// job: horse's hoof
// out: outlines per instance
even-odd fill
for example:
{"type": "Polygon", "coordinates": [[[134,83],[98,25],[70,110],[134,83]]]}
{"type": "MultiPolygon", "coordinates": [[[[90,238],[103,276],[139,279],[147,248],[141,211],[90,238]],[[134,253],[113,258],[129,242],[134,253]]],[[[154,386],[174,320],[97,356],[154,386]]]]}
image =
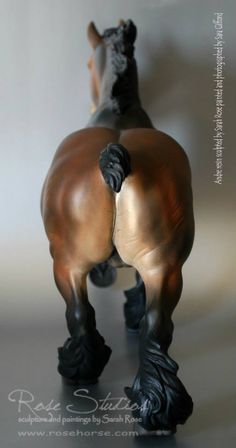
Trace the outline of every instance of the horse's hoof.
{"type": "Polygon", "coordinates": [[[170,436],[176,433],[176,427],[171,430],[162,429],[152,430],[147,430],[137,423],[135,423],[134,426],[134,432],[139,436],[170,436]]]}
{"type": "Polygon", "coordinates": [[[106,287],[110,286],[115,282],[117,275],[116,269],[112,266],[111,266],[106,262],[99,264],[92,269],[89,274],[89,277],[91,281],[95,286],[100,287],[106,287]]]}
{"type": "Polygon", "coordinates": [[[148,357],[144,357],[139,370],[132,387],[125,387],[125,392],[132,405],[136,405],[132,412],[134,417],[139,419],[140,424],[145,430],[147,435],[169,435],[175,432],[177,424],[184,424],[188,417],[192,414],[193,408],[193,402],[177,375],[178,365],[169,357],[167,353],[163,352],[153,343],[148,352],[148,357]]]}
{"type": "Polygon", "coordinates": [[[96,331],[91,335],[84,335],[79,338],[68,338],[62,347],[58,347],[58,359],[59,357],[58,371],[62,377],[70,381],[68,384],[74,384],[85,385],[97,383],[97,379],[101,374],[111,355],[111,349],[106,345],[103,337],[96,331]]]}

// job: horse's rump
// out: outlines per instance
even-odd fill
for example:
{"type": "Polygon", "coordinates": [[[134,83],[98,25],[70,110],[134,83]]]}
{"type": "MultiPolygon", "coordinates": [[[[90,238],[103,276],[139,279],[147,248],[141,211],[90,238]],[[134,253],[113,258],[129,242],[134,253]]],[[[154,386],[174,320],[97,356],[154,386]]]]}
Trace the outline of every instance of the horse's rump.
{"type": "Polygon", "coordinates": [[[105,128],[86,128],[67,137],[60,146],[55,156],[44,186],[42,198],[42,212],[48,237],[55,242],[55,235],[57,240],[65,240],[66,250],[78,252],[80,256],[95,262],[108,258],[115,244],[121,256],[128,264],[132,264],[132,259],[138,249],[146,245],[155,246],[168,237],[189,215],[189,204],[191,200],[191,181],[189,167],[186,156],[180,146],[172,139],[166,135],[153,129],[134,129],[120,132],[105,128]],[[123,181],[120,193],[115,193],[105,184],[99,165],[100,153],[111,143],[121,144],[128,152],[130,156],[131,172],[123,181]],[[147,240],[151,234],[151,241],[147,240]]]}
{"type": "Polygon", "coordinates": [[[128,264],[135,265],[139,269],[139,259],[148,256],[148,265],[166,263],[182,263],[187,257],[192,247],[194,228],[192,204],[191,175],[187,156],[175,140],[163,133],[152,129],[136,129],[123,132],[120,139],[121,144],[128,149],[131,159],[131,167],[132,171],[123,184],[120,194],[116,196],[116,218],[113,236],[115,245],[122,259],[128,264]]]}

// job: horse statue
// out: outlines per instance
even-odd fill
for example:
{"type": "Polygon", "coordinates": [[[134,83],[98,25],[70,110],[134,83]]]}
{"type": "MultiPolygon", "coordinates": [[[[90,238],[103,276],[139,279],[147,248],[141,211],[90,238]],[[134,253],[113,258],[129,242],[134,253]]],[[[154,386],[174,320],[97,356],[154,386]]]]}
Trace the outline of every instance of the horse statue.
{"type": "Polygon", "coordinates": [[[116,268],[124,266],[133,267],[136,272],[136,286],[125,292],[124,314],[128,329],[139,332],[140,343],[138,372],[131,387],[126,387],[125,392],[131,404],[133,415],[139,419],[141,433],[169,435],[175,432],[177,424],[183,424],[192,413],[193,402],[177,375],[178,365],[168,354],[173,332],[172,314],[180,298],[182,290],[182,267],[190,253],[194,237],[194,223],[190,166],[185,152],[173,138],[156,129],[142,107],[139,95],[137,69],[134,53],[134,46],[137,30],[133,22],[121,20],[117,27],[107,28],[101,35],[92,21],[88,27],[88,39],[92,48],[92,55],[88,63],[91,76],[91,91],[93,103],[93,113],[86,127],[67,136],[57,150],[43,186],[41,198],[41,211],[53,261],[55,282],[66,304],[66,319],[70,336],[58,351],[59,362],[58,371],[63,377],[76,384],[91,384],[97,381],[110,357],[111,351],[96,328],[95,311],[88,299],[86,280],[88,275],[95,285],[106,286],[114,281],[116,268]]]}

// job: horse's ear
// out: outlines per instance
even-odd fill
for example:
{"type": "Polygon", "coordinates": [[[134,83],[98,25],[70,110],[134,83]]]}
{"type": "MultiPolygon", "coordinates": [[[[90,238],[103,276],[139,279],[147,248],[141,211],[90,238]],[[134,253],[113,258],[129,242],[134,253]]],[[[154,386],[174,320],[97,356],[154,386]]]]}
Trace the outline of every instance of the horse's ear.
{"type": "Polygon", "coordinates": [[[98,31],[94,23],[95,22],[90,22],[87,29],[87,34],[89,42],[93,49],[95,49],[100,42],[102,41],[102,37],[98,31]]]}
{"type": "Polygon", "coordinates": [[[118,23],[118,26],[124,26],[125,25],[125,21],[122,19],[120,19],[118,23]]]}
{"type": "Polygon", "coordinates": [[[137,35],[137,28],[133,22],[131,21],[133,20],[127,20],[129,21],[125,22],[124,28],[126,35],[131,43],[133,44],[135,42],[137,35]]]}

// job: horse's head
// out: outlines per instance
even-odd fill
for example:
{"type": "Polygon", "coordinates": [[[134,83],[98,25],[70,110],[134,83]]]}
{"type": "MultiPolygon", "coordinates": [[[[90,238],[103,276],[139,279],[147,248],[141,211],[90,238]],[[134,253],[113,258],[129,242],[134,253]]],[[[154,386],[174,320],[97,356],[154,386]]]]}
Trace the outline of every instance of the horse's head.
{"type": "Polygon", "coordinates": [[[129,61],[133,60],[134,44],[137,32],[136,27],[131,20],[126,21],[120,20],[119,24],[117,27],[105,29],[105,31],[101,35],[92,21],[88,26],[88,39],[93,51],[88,63],[91,74],[91,92],[94,109],[95,111],[103,95],[109,94],[108,89],[112,82],[115,83],[117,75],[124,73],[127,68],[129,61]]]}

